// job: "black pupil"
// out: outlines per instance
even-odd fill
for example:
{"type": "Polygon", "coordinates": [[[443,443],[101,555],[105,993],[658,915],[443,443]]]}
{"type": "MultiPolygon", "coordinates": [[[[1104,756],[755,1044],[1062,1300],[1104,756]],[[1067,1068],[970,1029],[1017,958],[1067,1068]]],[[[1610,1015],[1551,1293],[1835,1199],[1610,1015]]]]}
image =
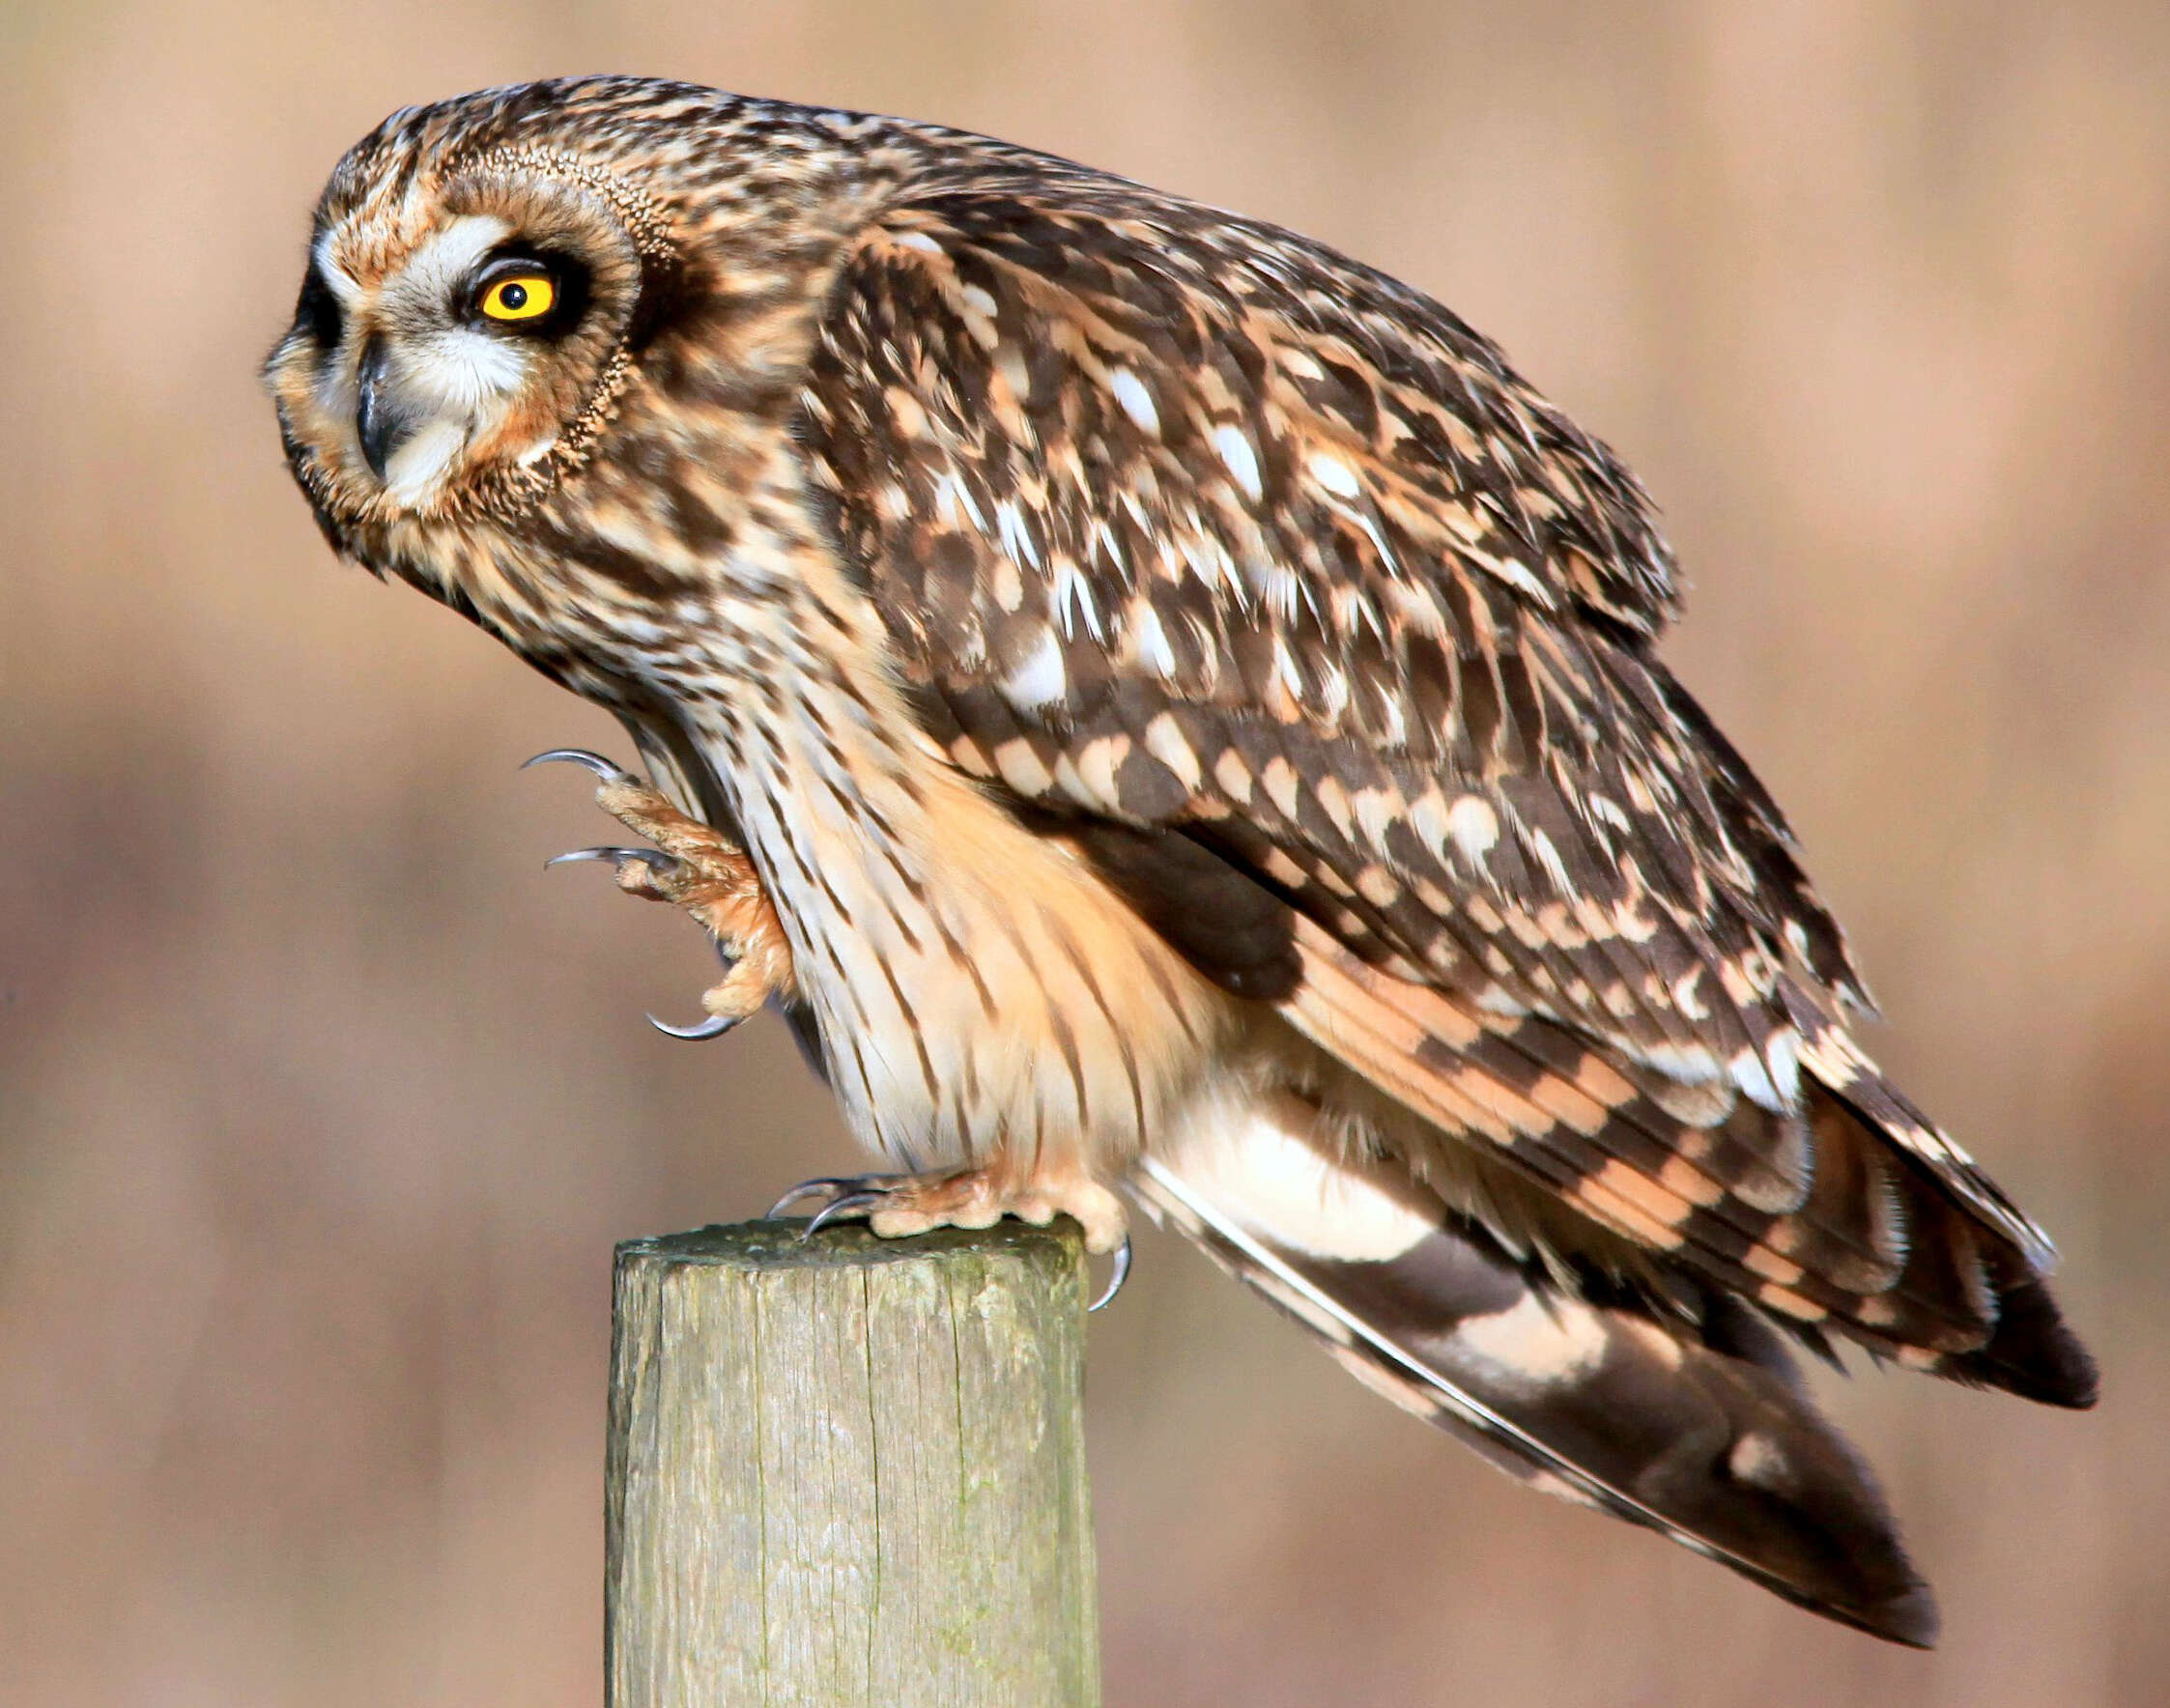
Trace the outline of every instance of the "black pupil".
{"type": "Polygon", "coordinates": [[[527,288],[520,283],[510,283],[501,288],[500,300],[505,308],[512,311],[518,311],[527,305],[528,295],[527,288]]]}

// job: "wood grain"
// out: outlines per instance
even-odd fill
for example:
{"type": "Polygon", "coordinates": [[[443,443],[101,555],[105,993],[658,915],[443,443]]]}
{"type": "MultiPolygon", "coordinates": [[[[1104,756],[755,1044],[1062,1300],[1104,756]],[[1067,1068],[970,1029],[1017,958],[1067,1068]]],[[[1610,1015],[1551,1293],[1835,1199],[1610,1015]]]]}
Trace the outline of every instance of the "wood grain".
{"type": "Polygon", "coordinates": [[[1081,1412],[1084,1264],[1076,1230],[1020,1226],[885,1242],[848,1226],[802,1241],[797,1222],[759,1222],[628,1242],[617,1249],[607,1498],[607,1674],[612,1708],[757,1704],[764,1708],[1096,1708],[1099,1700],[1095,1580],[1081,1412]]]}

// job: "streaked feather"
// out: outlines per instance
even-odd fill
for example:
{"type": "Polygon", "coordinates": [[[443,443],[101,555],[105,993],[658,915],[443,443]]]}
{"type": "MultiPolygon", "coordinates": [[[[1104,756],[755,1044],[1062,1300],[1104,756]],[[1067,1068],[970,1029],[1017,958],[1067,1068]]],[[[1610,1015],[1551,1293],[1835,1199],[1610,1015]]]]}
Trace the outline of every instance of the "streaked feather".
{"type": "Polygon", "coordinates": [[[1731,1317],[1699,1328],[1620,1303],[1597,1304],[1551,1284],[1541,1264],[1518,1263],[1478,1227],[1449,1212],[1385,1163],[1330,1159],[1270,1117],[1171,1158],[1147,1157],[1133,1179],[1140,1202],[1199,1244],[1213,1260],[1312,1330],[1351,1372],[1405,1409],[1453,1433],[1519,1480],[1650,1529],[1815,1610],[1897,1640],[1927,1646],[1935,1639],[1935,1604],[1905,1555],[1873,1479],[1839,1434],[1814,1411],[1770,1331],[1731,1317]],[[1316,1172],[1310,1194],[1261,1187],[1261,1180],[1293,1166],[1316,1172]]]}
{"type": "Polygon", "coordinates": [[[638,79],[599,77],[498,89],[396,114],[347,155],[325,191],[296,321],[268,364],[291,468],[336,549],[443,602],[627,724],[660,787],[741,844],[789,942],[797,1025],[863,1141],[910,1167],[948,1161],[1046,1209],[1140,1162],[1141,1190],[1218,1258],[1311,1324],[1351,1366],[1523,1474],[1655,1527],[1818,1609],[1904,1641],[1926,1641],[1934,1617],[1865,1471],[1792,1385],[1778,1329],[1818,1349],[1828,1328],[1915,1366],[2065,1405],[2091,1401],[2095,1375],[2044,1288],[2048,1241],[1858,1048],[1867,993],[1775,803],[1653,650],[1677,607],[1672,559],[1635,478],[1439,303],[1310,240],[981,136],[638,79]],[[512,357],[459,318],[473,258],[501,240],[569,265],[584,311],[512,357]],[[429,459],[373,457],[357,411],[365,367],[372,421],[408,423],[429,459]],[[1213,1135],[1311,1109],[1216,1178],[1213,1135]],[[501,357],[446,375],[444,349],[501,357]]]}

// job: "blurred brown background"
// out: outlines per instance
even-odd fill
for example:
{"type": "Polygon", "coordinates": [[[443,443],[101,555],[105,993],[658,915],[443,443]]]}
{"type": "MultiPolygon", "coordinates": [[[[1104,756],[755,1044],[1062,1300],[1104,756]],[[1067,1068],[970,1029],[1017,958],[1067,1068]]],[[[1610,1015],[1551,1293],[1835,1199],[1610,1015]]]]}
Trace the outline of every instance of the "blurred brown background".
{"type": "Polygon", "coordinates": [[[340,150],[393,105],[545,72],[625,69],[949,121],[1049,148],[1309,231],[1434,291],[1638,466],[1663,504],[1697,588],[1670,655],[1788,806],[1886,1003],[1879,1053],[2062,1238],[2070,1307],[2107,1367],[2104,1408],[2076,1417],[1891,1376],[1833,1385],[1831,1402],[1875,1456],[1947,1608],[1945,1649],[1923,1658],[1824,1625],[1657,1541],[1520,1492],[1372,1398],[1176,1243],[1149,1237],[1130,1292],[1095,1328],[1091,1398],[1111,1704],[2144,1704],[2170,1690],[2170,1338],[2165,1338],[2170,857],[2170,13],[2146,5],[1607,4],[8,4],[0,17],[0,1696],[38,1704],[576,1704],[599,1700],[600,1477],[610,1246],[616,1238],[751,1213],[782,1184],[852,1156],[776,1022],[702,1050],[658,1039],[641,1010],[686,1017],[712,968],[693,932],[542,858],[602,833],[580,778],[514,766],[559,742],[625,750],[619,732],[437,608],[331,563],[285,474],[253,366],[291,310],[311,200],[340,150]]]}

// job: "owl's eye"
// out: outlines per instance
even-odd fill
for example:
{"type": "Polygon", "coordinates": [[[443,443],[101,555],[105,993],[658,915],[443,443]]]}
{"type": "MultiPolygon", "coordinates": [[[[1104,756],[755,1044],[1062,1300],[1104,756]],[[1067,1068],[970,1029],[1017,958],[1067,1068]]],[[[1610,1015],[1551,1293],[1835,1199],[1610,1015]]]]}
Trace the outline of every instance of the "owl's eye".
{"type": "Polygon", "coordinates": [[[465,317],[511,332],[551,337],[571,329],[583,318],[589,294],[589,273],[576,257],[529,251],[500,256],[481,269],[466,286],[465,317]]]}
{"type": "Polygon", "coordinates": [[[304,278],[296,312],[297,327],[306,327],[320,351],[328,352],[338,348],[343,333],[343,317],[339,302],[330,290],[319,267],[312,261],[304,278]]]}
{"type": "Polygon", "coordinates": [[[501,322],[533,322],[548,316],[557,303],[557,284],[548,273],[539,270],[514,273],[492,280],[482,287],[477,302],[479,312],[487,319],[501,322]]]}

